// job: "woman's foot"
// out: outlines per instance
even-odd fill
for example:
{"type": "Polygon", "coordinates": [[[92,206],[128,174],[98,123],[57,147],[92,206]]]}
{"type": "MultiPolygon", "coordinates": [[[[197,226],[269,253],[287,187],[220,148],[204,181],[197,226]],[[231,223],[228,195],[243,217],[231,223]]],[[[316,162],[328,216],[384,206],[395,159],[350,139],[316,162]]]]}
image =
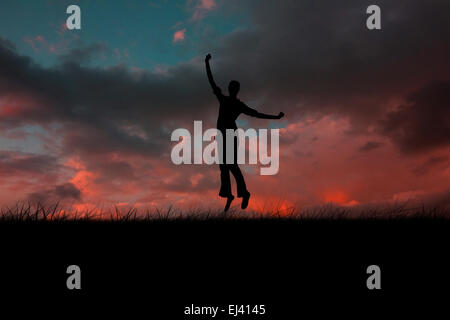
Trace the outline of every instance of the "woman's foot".
{"type": "Polygon", "coordinates": [[[248,205],[250,196],[250,193],[248,192],[243,196],[241,206],[242,209],[246,209],[248,205]]]}
{"type": "Polygon", "coordinates": [[[224,210],[225,212],[229,210],[228,209],[230,208],[231,203],[234,199],[234,197],[235,196],[231,195],[227,197],[227,202],[224,210]]]}

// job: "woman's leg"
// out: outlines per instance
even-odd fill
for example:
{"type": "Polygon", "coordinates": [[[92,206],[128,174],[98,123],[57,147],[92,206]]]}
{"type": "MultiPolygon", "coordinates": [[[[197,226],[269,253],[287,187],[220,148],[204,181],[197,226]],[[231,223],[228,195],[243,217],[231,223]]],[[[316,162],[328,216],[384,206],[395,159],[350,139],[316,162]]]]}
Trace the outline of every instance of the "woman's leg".
{"type": "Polygon", "coordinates": [[[219,165],[220,169],[221,185],[220,189],[219,196],[228,198],[228,197],[232,196],[229,169],[227,165],[225,164],[221,164],[219,165]]]}

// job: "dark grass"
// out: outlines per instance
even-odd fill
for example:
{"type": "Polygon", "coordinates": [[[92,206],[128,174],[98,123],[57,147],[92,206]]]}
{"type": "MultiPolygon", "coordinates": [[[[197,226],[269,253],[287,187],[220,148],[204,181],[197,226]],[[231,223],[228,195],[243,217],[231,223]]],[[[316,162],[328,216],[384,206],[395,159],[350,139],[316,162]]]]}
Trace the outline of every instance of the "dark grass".
{"type": "Polygon", "coordinates": [[[285,222],[326,221],[338,221],[357,220],[361,221],[376,220],[450,220],[450,209],[443,207],[410,207],[407,203],[373,207],[361,207],[353,208],[328,205],[300,210],[293,208],[281,211],[276,209],[265,213],[232,209],[225,213],[218,210],[193,209],[185,211],[171,207],[164,210],[157,208],[141,210],[130,208],[126,209],[115,207],[109,210],[100,210],[96,208],[82,211],[64,209],[60,202],[49,205],[22,203],[17,203],[13,206],[5,206],[0,209],[0,223],[15,223],[62,224],[87,223],[102,224],[113,223],[140,224],[160,222],[178,222],[201,221],[215,222],[236,221],[281,221],[285,222]]]}
{"type": "Polygon", "coordinates": [[[272,211],[265,214],[236,210],[225,214],[212,210],[191,210],[184,212],[175,208],[140,210],[134,208],[105,210],[101,220],[96,210],[68,212],[58,203],[46,206],[39,204],[20,203],[0,209],[0,240],[3,244],[1,270],[3,290],[22,304],[24,293],[28,294],[43,307],[67,297],[64,310],[75,310],[90,304],[103,315],[106,310],[115,314],[118,307],[124,308],[126,316],[131,319],[130,312],[156,319],[182,319],[183,306],[192,304],[241,303],[268,304],[269,316],[261,319],[300,319],[305,309],[325,318],[337,317],[337,308],[350,310],[356,305],[364,305],[364,315],[384,305],[392,309],[390,301],[397,303],[400,297],[408,297],[408,305],[397,307],[401,315],[414,304],[411,299],[419,297],[418,305],[423,304],[423,296],[434,300],[442,296],[436,288],[448,289],[448,251],[450,218],[448,210],[441,208],[412,207],[405,204],[371,208],[345,208],[328,205],[304,210],[272,211]],[[365,286],[367,265],[378,264],[382,270],[382,292],[369,292],[365,286]],[[66,267],[76,263],[82,268],[83,289],[79,292],[68,291],[65,286],[67,276],[66,267]],[[97,303],[102,296],[107,302],[97,303]],[[331,314],[321,316],[327,310],[331,314]]]}

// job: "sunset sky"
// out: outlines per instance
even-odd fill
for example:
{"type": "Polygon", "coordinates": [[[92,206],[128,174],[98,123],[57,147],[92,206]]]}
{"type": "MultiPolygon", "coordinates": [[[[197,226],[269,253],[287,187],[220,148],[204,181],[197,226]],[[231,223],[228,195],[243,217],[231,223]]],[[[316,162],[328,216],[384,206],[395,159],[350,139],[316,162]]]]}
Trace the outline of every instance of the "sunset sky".
{"type": "Polygon", "coordinates": [[[261,211],[277,206],[301,208],[329,203],[346,206],[355,206],[407,201],[437,205],[450,204],[450,1],[378,1],[224,0],[84,1],[19,0],[0,2],[0,205],[10,205],[18,201],[51,202],[62,200],[78,208],[112,205],[143,208],[168,206],[218,208],[225,204],[219,196],[219,171],[216,165],[174,165],[171,161],[171,131],[183,127],[193,131],[193,120],[203,120],[204,127],[214,127],[219,106],[209,86],[204,68],[204,55],[212,53],[211,65],[217,84],[225,91],[229,80],[236,79],[241,83],[240,99],[261,112],[273,114],[283,111],[286,115],[281,121],[254,119],[241,114],[237,124],[243,128],[280,128],[280,169],[276,176],[260,176],[258,165],[241,165],[251,196],[250,208],[261,211]],[[81,30],[69,30],[65,27],[66,7],[77,3],[81,9],[81,30]],[[373,3],[381,7],[382,30],[368,30],[366,8],[373,3]]]}

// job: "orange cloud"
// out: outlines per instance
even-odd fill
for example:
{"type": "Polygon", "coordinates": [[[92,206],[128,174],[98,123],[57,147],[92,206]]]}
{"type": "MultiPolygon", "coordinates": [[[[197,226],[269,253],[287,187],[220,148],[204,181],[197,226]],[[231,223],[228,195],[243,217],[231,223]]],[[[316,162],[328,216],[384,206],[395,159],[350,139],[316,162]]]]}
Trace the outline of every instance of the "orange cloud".
{"type": "Polygon", "coordinates": [[[186,28],[179,30],[174,33],[173,38],[173,42],[175,43],[177,42],[181,42],[185,40],[186,28]]]}
{"type": "Polygon", "coordinates": [[[344,192],[340,191],[327,191],[329,192],[325,192],[325,202],[330,202],[342,205],[347,203],[349,199],[348,196],[344,192]]]}

